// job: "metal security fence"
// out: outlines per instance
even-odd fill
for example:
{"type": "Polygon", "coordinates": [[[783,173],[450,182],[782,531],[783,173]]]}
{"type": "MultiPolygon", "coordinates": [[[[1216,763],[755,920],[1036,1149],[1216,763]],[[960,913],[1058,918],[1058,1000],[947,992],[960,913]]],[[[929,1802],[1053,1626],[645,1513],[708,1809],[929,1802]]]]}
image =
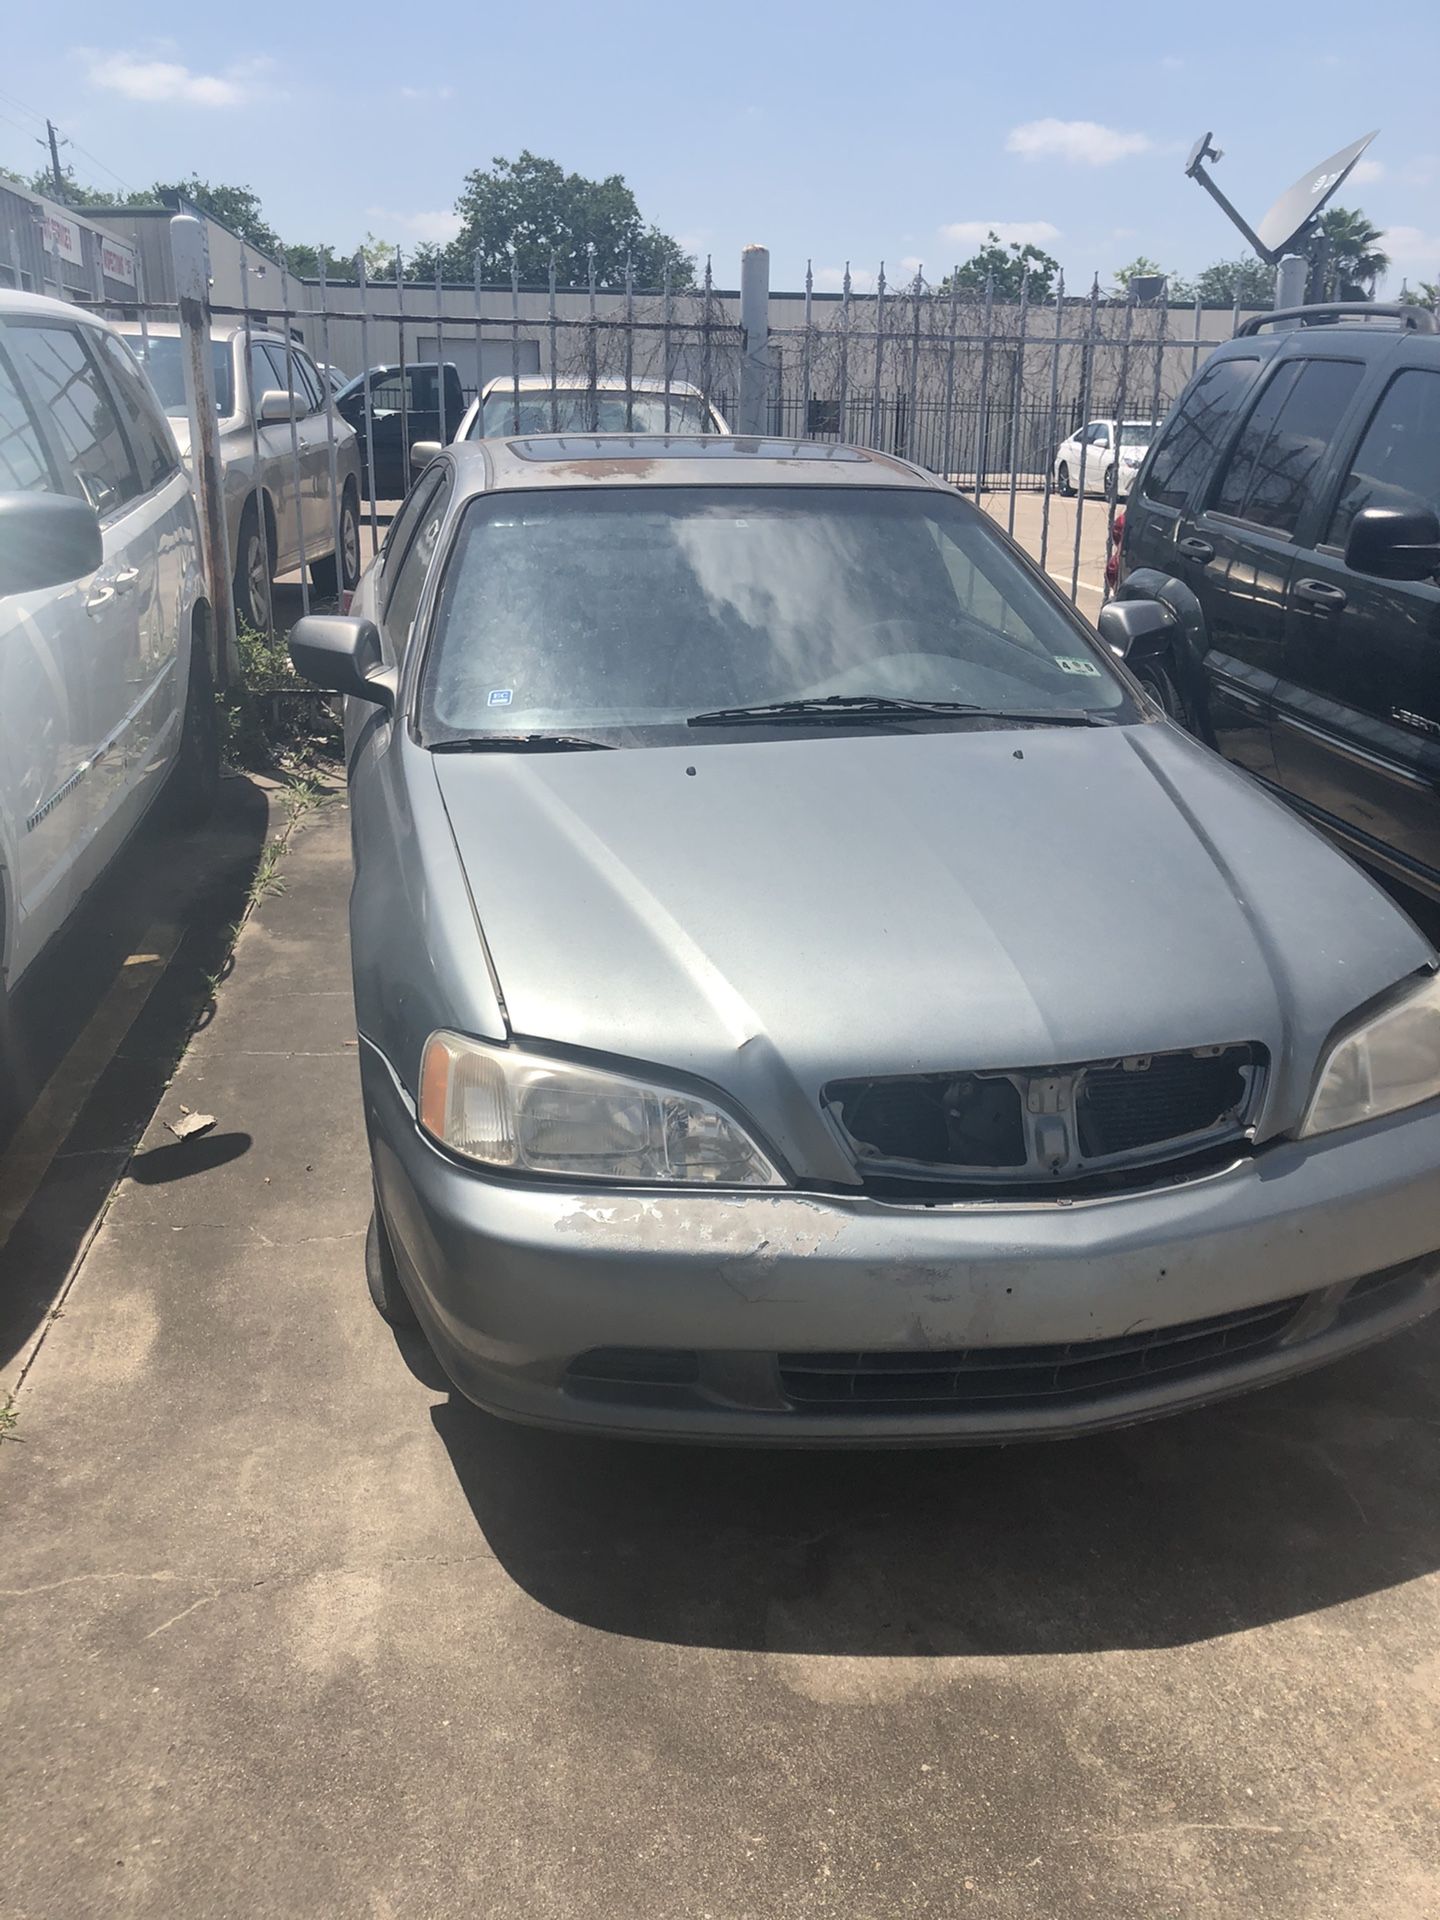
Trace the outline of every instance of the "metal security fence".
{"type": "MultiPolygon", "coordinates": [[[[359,457],[359,518],[367,552],[379,543],[412,476],[415,444],[452,440],[470,403],[488,391],[499,405],[498,432],[732,430],[794,442],[850,442],[917,463],[989,505],[1014,533],[1020,496],[1038,495],[1039,533],[1027,508],[1023,534],[1039,558],[1064,550],[1071,596],[1079,594],[1084,519],[1119,504],[1120,468],[1100,457],[1051,542],[1056,450],[1076,430],[1097,419],[1160,420],[1208,350],[1233,332],[1239,313],[1103,296],[1097,284],[1077,298],[1060,284],[1042,300],[946,279],[856,287],[847,271],[839,291],[771,292],[765,249],[746,249],[738,290],[717,287],[708,261],[695,286],[615,287],[546,284],[416,283],[397,256],[394,274],[301,282],[240,251],[238,303],[215,300],[200,221],[180,215],[171,228],[176,303],[124,308],[140,324],[181,321],[194,449],[213,580],[244,583],[235,545],[233,469],[248,453],[260,536],[254,571],[296,587],[303,611],[346,567],[280,566],[295,551],[286,520],[321,513],[347,562],[356,449],[359,457]],[[204,392],[212,338],[242,334],[248,349],[258,333],[270,339],[275,386],[298,396],[308,385],[299,358],[354,377],[347,389],[327,381],[289,416],[264,422],[250,409],[246,445],[218,445],[214,391],[204,392]],[[273,460],[278,437],[287,505],[261,498],[266,448],[273,460]],[[1109,503],[1086,501],[1105,481],[1109,503]]],[[[265,598],[264,620],[275,625],[275,599],[265,598]]]]}

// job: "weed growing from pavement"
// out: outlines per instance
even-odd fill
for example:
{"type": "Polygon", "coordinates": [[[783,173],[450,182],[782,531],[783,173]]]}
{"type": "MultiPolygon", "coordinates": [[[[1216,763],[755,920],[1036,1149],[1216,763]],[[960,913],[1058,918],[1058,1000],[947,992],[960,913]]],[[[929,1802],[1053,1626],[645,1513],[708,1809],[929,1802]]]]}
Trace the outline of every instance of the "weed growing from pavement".
{"type": "Polygon", "coordinates": [[[15,1403],[14,1395],[10,1393],[0,1407],[0,1442],[7,1440],[19,1440],[20,1436],[15,1431],[19,1416],[15,1403]]]}
{"type": "Polygon", "coordinates": [[[313,756],[317,748],[334,748],[338,743],[338,727],[321,694],[297,675],[290,657],[287,637],[280,633],[271,635],[242,624],[237,630],[233,672],[230,685],[216,694],[223,760],[234,769],[272,771],[287,755],[304,760],[313,756]]]}

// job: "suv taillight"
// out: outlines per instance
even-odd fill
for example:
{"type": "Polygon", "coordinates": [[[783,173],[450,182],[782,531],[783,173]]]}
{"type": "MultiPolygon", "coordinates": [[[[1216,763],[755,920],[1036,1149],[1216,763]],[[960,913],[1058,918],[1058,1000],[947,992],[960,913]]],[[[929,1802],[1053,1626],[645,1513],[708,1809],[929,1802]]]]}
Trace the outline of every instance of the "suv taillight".
{"type": "Polygon", "coordinates": [[[1121,551],[1125,526],[1125,512],[1123,508],[1118,508],[1111,519],[1109,530],[1107,557],[1105,565],[1105,578],[1108,587],[1114,587],[1118,581],[1121,551]]]}

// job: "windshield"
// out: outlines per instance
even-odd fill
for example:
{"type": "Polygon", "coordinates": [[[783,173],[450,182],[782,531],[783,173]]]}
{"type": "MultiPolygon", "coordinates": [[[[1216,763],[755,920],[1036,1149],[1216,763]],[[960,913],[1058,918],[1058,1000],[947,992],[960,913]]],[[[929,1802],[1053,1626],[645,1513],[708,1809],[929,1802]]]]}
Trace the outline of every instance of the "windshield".
{"type": "Polygon", "coordinates": [[[1148,447],[1155,433],[1154,423],[1140,423],[1126,422],[1119,429],[1119,442],[1122,447],[1148,447]]]}
{"type": "MultiPolygon", "coordinates": [[[[126,333],[122,336],[143,365],[167,416],[183,420],[187,414],[180,341],[179,337],[150,334],[147,338],[138,333],[126,333]]],[[[235,410],[230,347],[225,341],[211,341],[212,372],[217,414],[228,418],[235,410]]]]}
{"type": "MultiPolygon", "coordinates": [[[[634,393],[628,398],[623,391],[602,391],[592,395],[588,390],[559,388],[556,393],[553,414],[550,392],[522,391],[517,406],[514,391],[491,393],[483,405],[483,427],[478,414],[470,438],[581,432],[650,434],[666,432],[666,401],[663,393],[634,393]]],[[[670,394],[668,432],[679,434],[709,433],[715,429],[708,409],[700,398],[670,394]]]]}
{"type": "Polygon", "coordinates": [[[507,733],[671,730],[713,709],[840,695],[973,703],[987,710],[1114,712],[1125,697],[1099,650],[1025,573],[973,508],[941,492],[795,487],[624,488],[525,492],[478,498],[465,512],[448,569],[421,692],[421,726],[426,742],[507,733]]]}

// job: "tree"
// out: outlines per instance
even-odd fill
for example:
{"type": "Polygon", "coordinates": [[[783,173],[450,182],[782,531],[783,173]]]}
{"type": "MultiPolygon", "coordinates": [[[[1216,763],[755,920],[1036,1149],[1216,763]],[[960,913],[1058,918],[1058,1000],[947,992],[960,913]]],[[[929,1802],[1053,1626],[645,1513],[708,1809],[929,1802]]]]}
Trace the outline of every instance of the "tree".
{"type": "Polygon", "coordinates": [[[1440,312],[1440,281],[1430,282],[1421,281],[1414,289],[1407,287],[1402,290],[1400,297],[1401,304],[1422,308],[1440,312]]]}
{"type": "Polygon", "coordinates": [[[1166,281],[1166,300],[1172,303],[1193,301],[1194,288],[1179,275],[1168,271],[1147,256],[1141,255],[1127,265],[1115,270],[1116,287],[1128,294],[1132,280],[1161,277],[1166,281]]]}
{"type": "Polygon", "coordinates": [[[1034,303],[1052,299],[1060,269],[1059,262],[1032,243],[1003,243],[994,229],[988,232],[986,244],[942,283],[941,292],[948,293],[957,288],[962,291],[983,294],[988,284],[993,286],[994,299],[1007,304],[1019,303],[1023,286],[1028,285],[1028,301],[1034,303]]]}
{"type": "Polygon", "coordinates": [[[1192,293],[1206,306],[1233,306],[1237,301],[1241,307],[1266,308],[1273,306],[1275,293],[1275,269],[1257,259],[1242,257],[1237,259],[1212,263],[1197,276],[1192,293]]]}
{"type": "MultiPolygon", "coordinates": [[[[117,204],[116,195],[85,186],[76,179],[73,166],[68,163],[62,166],[61,175],[62,192],[58,196],[62,204],[78,209],[117,204]]],[[[30,190],[54,201],[57,197],[56,185],[50,168],[46,166],[38,169],[22,183],[30,190]]]]}
{"type": "Polygon", "coordinates": [[[593,256],[597,286],[623,287],[628,256],[636,287],[659,287],[668,266],[673,287],[693,285],[694,261],[675,240],[643,221],[632,191],[618,173],[597,181],[564,171],[558,163],[523,150],[515,161],[496,156],[490,170],[469,173],[454,209],[462,223],[458,237],[445,248],[419,248],[409,264],[416,276],[433,278],[437,263],[446,277],[470,280],[478,256],[483,275],[490,280],[508,280],[514,264],[523,282],[544,282],[554,256],[559,285],[584,286],[593,256]]]}
{"type": "Polygon", "coordinates": [[[1390,267],[1390,257],[1377,245],[1384,236],[1360,210],[1330,207],[1320,215],[1317,223],[1320,234],[1328,246],[1327,280],[1339,290],[1340,297],[1373,298],[1375,282],[1390,267]]]}
{"type": "Polygon", "coordinates": [[[247,187],[211,184],[193,175],[171,183],[158,182],[148,194],[132,197],[130,204],[152,204],[157,200],[164,202],[169,196],[179,196],[227,227],[255,250],[278,260],[284,251],[280,238],[263,218],[258,197],[247,187]]]}

